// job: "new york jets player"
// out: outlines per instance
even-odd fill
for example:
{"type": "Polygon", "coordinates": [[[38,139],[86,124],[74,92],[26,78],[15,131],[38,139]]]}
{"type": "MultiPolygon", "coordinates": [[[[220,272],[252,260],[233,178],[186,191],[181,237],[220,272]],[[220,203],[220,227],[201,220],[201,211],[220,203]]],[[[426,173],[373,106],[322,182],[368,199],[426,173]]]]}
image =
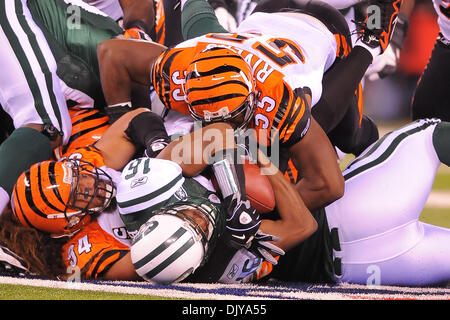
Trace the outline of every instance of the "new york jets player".
{"type": "MultiPolygon", "coordinates": [[[[124,32],[116,22],[104,13],[80,0],[29,0],[16,0],[2,3],[0,10],[0,40],[3,48],[0,61],[2,72],[0,79],[0,104],[12,119],[15,129],[0,147],[0,213],[9,199],[13,185],[19,174],[33,163],[50,158],[51,150],[59,145],[67,143],[71,132],[70,118],[66,108],[76,104],[82,107],[105,107],[98,71],[96,47],[99,42],[116,36],[124,32]]],[[[146,25],[140,19],[142,14],[145,18],[147,14],[140,5],[148,0],[130,1],[121,1],[124,7],[125,26],[129,28],[138,25],[146,25]]],[[[2,113],[2,121],[9,122],[6,115],[2,113]]],[[[153,10],[152,4],[149,8],[153,10]]]]}
{"type": "Polygon", "coordinates": [[[318,221],[318,232],[283,255],[270,276],[282,281],[317,282],[345,282],[372,285],[397,285],[420,286],[438,284],[450,280],[450,264],[449,253],[450,229],[433,225],[418,220],[430,193],[438,167],[442,164],[450,165],[450,155],[449,142],[450,124],[436,119],[422,119],[406,125],[387,134],[367,149],[343,170],[346,192],[342,198],[320,210],[312,212],[318,221]]]}

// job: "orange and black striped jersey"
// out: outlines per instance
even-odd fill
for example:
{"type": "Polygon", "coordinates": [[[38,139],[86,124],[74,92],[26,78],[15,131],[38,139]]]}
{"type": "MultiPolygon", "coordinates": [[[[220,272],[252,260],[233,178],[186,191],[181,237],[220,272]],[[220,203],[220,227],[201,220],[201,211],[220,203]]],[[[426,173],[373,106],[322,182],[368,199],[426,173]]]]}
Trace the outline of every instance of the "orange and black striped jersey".
{"type": "MultiPolygon", "coordinates": [[[[258,95],[253,125],[254,129],[262,129],[268,131],[268,142],[277,137],[281,144],[289,146],[299,141],[308,130],[310,119],[310,106],[307,99],[311,99],[313,105],[318,101],[321,95],[323,74],[331,65],[336,57],[337,46],[335,36],[324,27],[321,29],[293,18],[296,29],[284,29],[285,38],[275,33],[271,35],[251,32],[251,27],[248,31],[241,33],[217,33],[209,34],[189,40],[167,50],[160,55],[153,66],[151,77],[156,92],[167,109],[171,109],[185,114],[189,114],[183,88],[187,68],[196,54],[205,49],[215,46],[225,47],[242,56],[252,69],[258,95]]],[[[247,25],[256,19],[252,16],[246,20],[247,25]]],[[[263,24],[270,25],[270,21],[264,19],[263,24]]],[[[273,26],[281,25],[278,21],[273,26]]],[[[255,16],[262,14],[258,12],[255,16]]]]}
{"type": "Polygon", "coordinates": [[[72,132],[68,142],[66,145],[59,147],[55,150],[55,155],[58,160],[65,154],[70,154],[77,148],[92,145],[99,140],[108,127],[110,126],[108,122],[109,119],[107,115],[96,109],[86,108],[80,108],[74,107],[69,109],[69,113],[71,117],[72,127],[72,132]]]}
{"type": "Polygon", "coordinates": [[[105,167],[103,155],[101,153],[95,146],[91,145],[89,146],[81,147],[73,149],[72,149],[68,152],[64,154],[64,157],[70,159],[77,159],[85,161],[90,163],[99,168],[104,169],[105,167]]]}
{"type": "MultiPolygon", "coordinates": [[[[80,280],[101,278],[108,271],[110,267],[128,253],[130,245],[125,244],[108,232],[104,230],[98,221],[93,221],[72,237],[62,248],[62,252],[63,260],[67,268],[69,275],[79,271],[80,280]]],[[[112,213],[104,213],[107,214],[114,214],[112,213]]]]}

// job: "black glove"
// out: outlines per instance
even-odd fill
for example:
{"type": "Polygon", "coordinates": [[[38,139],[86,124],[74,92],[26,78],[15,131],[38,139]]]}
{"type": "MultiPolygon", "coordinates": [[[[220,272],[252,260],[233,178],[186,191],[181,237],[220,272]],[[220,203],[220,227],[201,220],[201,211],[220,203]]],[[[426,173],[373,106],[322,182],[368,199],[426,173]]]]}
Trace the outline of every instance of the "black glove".
{"type": "Polygon", "coordinates": [[[146,148],[144,152],[146,157],[154,158],[170,143],[170,139],[167,134],[164,124],[163,118],[153,112],[142,112],[134,117],[130,122],[125,132],[130,139],[138,148],[142,147],[146,148]]]}
{"type": "Polygon", "coordinates": [[[276,266],[277,261],[274,257],[270,252],[272,252],[278,255],[283,255],[285,254],[284,250],[269,242],[277,242],[281,239],[275,236],[263,233],[262,231],[258,230],[253,240],[252,240],[250,248],[248,250],[256,255],[260,257],[264,260],[276,266]]]}
{"type": "Polygon", "coordinates": [[[225,206],[227,212],[226,227],[226,231],[224,235],[226,243],[234,248],[248,247],[258,230],[261,223],[260,217],[255,208],[251,205],[249,200],[244,200],[238,199],[238,196],[234,195],[230,200],[224,201],[225,205],[228,201],[230,203],[225,206]]]}

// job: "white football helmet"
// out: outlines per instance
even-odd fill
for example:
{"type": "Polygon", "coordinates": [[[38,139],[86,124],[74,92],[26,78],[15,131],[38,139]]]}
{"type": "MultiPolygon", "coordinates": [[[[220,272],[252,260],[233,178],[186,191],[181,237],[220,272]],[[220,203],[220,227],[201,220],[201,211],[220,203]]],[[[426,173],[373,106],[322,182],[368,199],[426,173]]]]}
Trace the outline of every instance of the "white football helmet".
{"type": "Polygon", "coordinates": [[[206,215],[202,213],[201,207],[186,203],[164,209],[152,216],[145,224],[141,226],[133,241],[131,248],[131,259],[138,275],[150,282],[162,284],[168,284],[181,281],[194,272],[206,259],[210,237],[214,229],[214,225],[206,215]]]}

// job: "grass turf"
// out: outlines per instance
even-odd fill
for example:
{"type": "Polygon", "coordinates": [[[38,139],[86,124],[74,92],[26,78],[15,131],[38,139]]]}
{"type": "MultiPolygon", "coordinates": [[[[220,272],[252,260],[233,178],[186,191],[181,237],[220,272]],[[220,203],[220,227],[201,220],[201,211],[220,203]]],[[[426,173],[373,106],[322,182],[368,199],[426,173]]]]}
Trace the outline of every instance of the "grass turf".
{"type": "Polygon", "coordinates": [[[98,291],[93,291],[70,289],[65,289],[20,285],[0,284],[0,300],[166,300],[171,298],[133,294],[126,294],[98,291]]]}

